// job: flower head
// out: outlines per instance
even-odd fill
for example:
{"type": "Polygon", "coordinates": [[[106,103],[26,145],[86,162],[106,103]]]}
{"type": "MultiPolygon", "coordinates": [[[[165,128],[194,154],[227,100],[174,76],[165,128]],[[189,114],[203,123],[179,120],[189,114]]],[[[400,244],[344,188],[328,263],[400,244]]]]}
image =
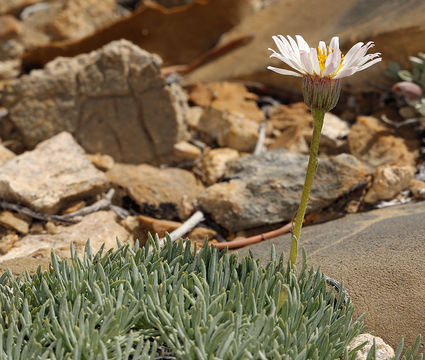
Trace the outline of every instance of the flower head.
{"type": "Polygon", "coordinates": [[[354,45],[344,56],[339,48],[339,37],[332,37],[329,47],[321,40],[317,48],[311,48],[301,35],[295,35],[296,41],[290,36],[285,37],[281,35],[272,37],[279,51],[268,49],[273,52],[271,56],[277,58],[295,70],[294,71],[268,66],[268,69],[284,75],[298,76],[299,77],[306,76],[335,79],[340,79],[351,75],[357,72],[365,69],[382,60],[379,53],[370,54],[366,54],[369,49],[374,46],[373,42],[364,43],[360,42],[354,45]]]}

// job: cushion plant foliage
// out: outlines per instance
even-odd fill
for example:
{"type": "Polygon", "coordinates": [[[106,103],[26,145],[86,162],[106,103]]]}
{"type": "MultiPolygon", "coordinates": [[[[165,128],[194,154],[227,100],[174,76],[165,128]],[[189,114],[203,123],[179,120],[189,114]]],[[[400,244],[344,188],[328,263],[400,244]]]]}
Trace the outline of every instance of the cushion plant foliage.
{"type": "MultiPolygon", "coordinates": [[[[6,272],[0,278],[0,359],[233,359],[354,359],[356,351],[347,352],[346,347],[355,336],[364,330],[362,320],[352,321],[353,307],[351,303],[344,304],[344,294],[327,287],[325,277],[318,271],[308,270],[305,261],[298,272],[287,267],[282,256],[277,260],[273,252],[269,263],[264,268],[250,255],[239,262],[236,256],[227,254],[205,244],[201,250],[191,246],[189,241],[172,243],[169,237],[163,249],[158,248],[158,240],[150,239],[145,247],[133,249],[120,245],[118,250],[92,254],[88,243],[82,261],[71,246],[72,261],[60,260],[53,252],[50,269],[43,272],[40,268],[32,278],[26,273],[18,277],[6,272]],[[164,355],[164,349],[170,349],[171,354],[164,355]]],[[[417,349],[413,349],[402,358],[413,359],[417,349]]],[[[401,358],[401,345],[395,358],[401,358]]],[[[374,352],[370,351],[369,358],[374,360],[374,352]]]]}

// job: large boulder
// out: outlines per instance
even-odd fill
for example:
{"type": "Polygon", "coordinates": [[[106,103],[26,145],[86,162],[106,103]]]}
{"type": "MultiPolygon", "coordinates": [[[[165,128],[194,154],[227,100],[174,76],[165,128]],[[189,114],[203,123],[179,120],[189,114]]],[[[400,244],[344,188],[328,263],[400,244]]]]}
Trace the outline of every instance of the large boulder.
{"type": "Polygon", "coordinates": [[[0,167],[0,198],[6,200],[20,203],[41,212],[55,214],[70,201],[101,193],[106,188],[107,180],[105,174],[95,168],[85,156],[84,151],[75,141],[69,133],[63,132],[41,143],[32,151],[27,152],[13,158],[0,167]]]}
{"type": "Polygon", "coordinates": [[[73,58],[58,58],[50,63],[42,70],[33,71],[10,84],[5,91],[4,104],[9,111],[10,118],[21,134],[23,142],[30,148],[42,141],[64,130],[72,133],[78,141],[88,152],[109,154],[117,161],[136,163],[144,162],[159,163],[170,161],[174,144],[185,138],[185,110],[186,102],[181,89],[176,83],[168,87],[160,74],[161,59],[124,40],[113,42],[96,51],[73,58]]]}
{"type": "MultiPolygon", "coordinates": [[[[199,203],[204,211],[211,214],[215,221],[230,231],[236,231],[290,220],[295,216],[303,187],[308,157],[300,154],[291,153],[283,149],[275,149],[259,155],[247,156],[227,163],[227,169],[225,177],[228,181],[215,184],[207,188],[198,198],[199,203]]],[[[319,159],[319,166],[311,192],[308,211],[316,211],[330,204],[339,197],[347,193],[362,181],[368,172],[363,164],[350,154],[342,154],[333,157],[319,159]]]]}

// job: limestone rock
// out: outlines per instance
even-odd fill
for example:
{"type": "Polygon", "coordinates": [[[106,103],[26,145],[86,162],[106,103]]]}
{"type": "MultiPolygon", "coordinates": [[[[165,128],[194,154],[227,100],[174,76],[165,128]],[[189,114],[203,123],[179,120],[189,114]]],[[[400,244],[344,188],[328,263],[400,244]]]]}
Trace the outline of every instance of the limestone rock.
{"type": "Polygon", "coordinates": [[[425,181],[423,181],[416,179],[412,179],[412,180],[409,187],[414,197],[418,199],[425,199],[425,181]]]}
{"type": "Polygon", "coordinates": [[[173,151],[173,145],[185,138],[185,100],[180,87],[176,84],[167,86],[160,74],[159,68],[161,60],[125,40],[120,40],[109,44],[96,51],[69,59],[59,58],[51,62],[42,70],[33,71],[10,84],[5,90],[4,103],[9,112],[10,119],[22,134],[24,143],[31,147],[63,130],[71,132],[82,146],[90,153],[101,153],[111,155],[117,161],[138,163],[143,162],[161,163],[169,161],[173,151]]]}
{"type": "MultiPolygon", "coordinates": [[[[280,105],[272,107],[269,114],[270,118],[268,121],[271,127],[268,132],[268,135],[272,141],[268,149],[273,149],[282,147],[292,152],[296,152],[308,154],[313,130],[313,118],[307,106],[303,103],[295,103],[287,105],[280,105]]],[[[349,134],[349,128],[348,124],[337,116],[331,113],[326,113],[319,147],[320,152],[329,155],[333,155],[341,153],[346,142],[343,139],[349,134]]]]}
{"type": "Polygon", "coordinates": [[[0,167],[0,198],[21,203],[38,211],[48,213],[55,213],[69,201],[99,193],[103,190],[106,185],[107,180],[105,175],[94,167],[84,155],[84,151],[75,141],[69,133],[63,132],[39,144],[34,150],[21,154],[0,167]]]}
{"type": "Polygon", "coordinates": [[[12,38],[14,38],[20,35],[22,31],[22,24],[14,17],[10,15],[3,15],[5,16],[0,16],[0,40],[6,40],[12,38]]]}
{"type": "Polygon", "coordinates": [[[92,163],[95,167],[102,171],[107,171],[113,168],[113,167],[115,163],[114,159],[109,155],[106,155],[98,153],[96,154],[86,154],[86,156],[92,163]]]}
{"type": "MultiPolygon", "coordinates": [[[[415,1],[408,4],[401,2],[393,2],[346,0],[343,6],[335,7],[334,0],[327,0],[313,3],[309,0],[300,0],[295,3],[291,0],[274,1],[262,10],[248,16],[221,39],[222,43],[237,39],[255,31],[255,36],[252,41],[226,54],[190,73],[186,78],[186,83],[205,82],[231,79],[256,82],[287,90],[288,93],[301,92],[301,79],[289,76],[283,77],[266,69],[268,65],[281,66],[283,62],[269,58],[270,53],[267,49],[275,46],[271,36],[279,34],[290,35],[302,34],[311,47],[316,47],[320,39],[328,42],[336,34],[340,36],[341,49],[345,54],[353,44],[359,41],[367,42],[371,40],[376,42],[375,51],[385,54],[385,61],[393,60],[408,63],[408,57],[423,50],[423,39],[425,35],[423,16],[425,9],[425,2],[415,1]],[[332,21],[324,22],[328,15],[329,9],[332,9],[332,21]],[[301,12],[300,9],[309,9],[301,12]]],[[[368,87],[367,80],[371,82],[391,82],[385,74],[387,67],[386,62],[382,62],[366,70],[344,79],[344,85],[350,92],[362,92],[368,87]]]]}
{"type": "Polygon", "coordinates": [[[200,149],[196,146],[189,143],[185,141],[178,143],[174,145],[174,155],[180,160],[185,160],[187,161],[199,159],[202,155],[202,153],[200,149]]]}
{"type": "Polygon", "coordinates": [[[188,110],[187,117],[186,122],[187,120],[187,124],[190,128],[194,128],[196,129],[198,127],[200,119],[202,115],[203,111],[202,107],[198,106],[191,106],[188,110]]]}
{"type": "Polygon", "coordinates": [[[365,116],[360,116],[352,127],[348,139],[348,144],[349,152],[361,160],[373,171],[377,166],[386,164],[393,165],[398,165],[415,166],[416,153],[409,151],[404,139],[397,137],[392,134],[390,129],[377,119],[373,117],[365,116]]]}
{"type": "MultiPolygon", "coordinates": [[[[211,214],[215,221],[230,231],[235,231],[291,220],[297,210],[303,186],[308,160],[307,156],[291,153],[283,149],[276,149],[257,156],[247,156],[228,163],[226,177],[231,181],[218,183],[207,188],[198,198],[199,203],[204,211],[211,214]]],[[[366,168],[353,156],[346,154],[341,154],[337,156],[320,159],[318,169],[312,189],[309,202],[308,211],[316,211],[330,204],[336,199],[349,191],[363,180],[367,173],[366,168]]]]}
{"type": "Polygon", "coordinates": [[[116,0],[104,0],[100,1],[94,0],[64,0],[53,14],[49,23],[46,29],[48,34],[52,40],[78,39],[91,34],[98,29],[114,22],[119,18],[118,12],[116,10],[116,0]]]}
{"type": "Polygon", "coordinates": [[[4,233],[0,234],[0,256],[6,254],[13,246],[19,238],[19,236],[15,233],[9,233],[3,234],[4,233]]]}
{"type": "Polygon", "coordinates": [[[16,12],[23,8],[43,1],[44,0],[0,0],[0,14],[6,14],[16,12]]]}
{"type": "MultiPolygon", "coordinates": [[[[20,73],[21,69],[21,63],[20,59],[11,59],[9,60],[5,60],[0,62],[0,80],[5,80],[17,78],[20,73]]],[[[3,57],[0,53],[0,58],[4,58],[3,57]]],[[[7,54],[6,57],[8,57],[7,54]]]]}
{"type": "Polygon", "coordinates": [[[391,359],[396,355],[393,349],[390,345],[386,344],[382,338],[365,333],[366,334],[361,334],[355,337],[348,346],[347,350],[350,351],[365,342],[368,342],[362,349],[358,351],[356,355],[355,360],[366,360],[369,352],[375,341],[376,349],[376,360],[387,360],[391,359]]]}
{"type": "Polygon", "coordinates": [[[218,110],[211,107],[203,112],[198,125],[198,129],[201,133],[206,141],[211,142],[216,141],[221,147],[229,147],[241,151],[248,152],[253,150],[258,139],[258,124],[256,121],[250,120],[240,113],[223,110],[218,110]]]}
{"type": "Polygon", "coordinates": [[[5,147],[0,143],[0,167],[7,162],[13,159],[16,155],[11,151],[5,147]]]}
{"type": "Polygon", "coordinates": [[[413,178],[414,170],[411,166],[382,165],[377,168],[373,174],[373,182],[371,187],[365,195],[364,200],[367,203],[374,203],[379,200],[391,200],[404,189],[408,188],[413,178]]]}
{"type": "Polygon", "coordinates": [[[105,250],[117,247],[116,239],[118,238],[122,243],[126,243],[131,240],[130,235],[125,229],[116,222],[115,215],[112,211],[100,211],[84,217],[81,222],[70,226],[57,226],[55,235],[48,234],[28,235],[19,240],[11,250],[7,254],[0,256],[0,262],[12,259],[27,257],[50,257],[50,249],[54,249],[56,254],[62,257],[70,257],[70,244],[73,243],[78,254],[82,256],[84,252],[85,243],[89,240],[94,253],[99,250],[102,244],[105,243],[105,250]]]}
{"type": "Polygon", "coordinates": [[[163,219],[184,219],[190,215],[190,211],[187,208],[187,204],[191,204],[203,188],[192,173],[183,169],[173,168],[157,169],[159,168],[144,164],[140,165],[116,164],[112,169],[106,173],[108,178],[112,185],[122,190],[140,207],[140,211],[145,214],[163,219]]]}
{"type": "Polygon", "coordinates": [[[109,42],[121,39],[126,39],[149,51],[160,55],[166,65],[185,64],[189,63],[215,46],[220,36],[235,25],[248,14],[254,11],[253,6],[245,0],[207,0],[196,0],[185,6],[169,10],[156,5],[142,6],[137,9],[129,16],[101,29],[92,35],[77,41],[65,41],[48,44],[32,50],[25,57],[25,65],[34,65],[41,66],[59,56],[74,56],[83,52],[90,52],[109,42]]]}
{"type": "Polygon", "coordinates": [[[210,107],[221,110],[238,113],[243,115],[247,118],[259,122],[263,121],[265,117],[263,112],[261,111],[256,103],[257,95],[248,91],[245,86],[239,83],[225,82],[213,82],[206,84],[197,84],[189,90],[189,100],[195,104],[204,107],[210,107]]]}
{"type": "Polygon", "coordinates": [[[17,231],[22,234],[27,234],[29,231],[29,223],[21,217],[9,211],[1,211],[0,214],[0,225],[13,229],[17,231]]]}
{"type": "Polygon", "coordinates": [[[202,179],[206,184],[211,185],[217,182],[224,174],[226,170],[226,165],[227,161],[238,159],[239,155],[238,151],[230,148],[217,148],[209,151],[202,159],[200,166],[200,170],[202,174],[202,179]]]}

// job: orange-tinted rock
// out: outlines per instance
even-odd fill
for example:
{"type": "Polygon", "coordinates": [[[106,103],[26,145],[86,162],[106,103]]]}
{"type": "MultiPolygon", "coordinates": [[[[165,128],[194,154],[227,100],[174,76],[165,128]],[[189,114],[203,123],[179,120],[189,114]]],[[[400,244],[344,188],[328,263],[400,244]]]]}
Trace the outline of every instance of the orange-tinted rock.
{"type": "Polygon", "coordinates": [[[239,154],[237,150],[229,148],[217,148],[211,150],[203,156],[202,161],[199,167],[202,174],[202,179],[206,184],[211,185],[215,183],[219,179],[223,176],[226,170],[226,165],[227,161],[234,160],[238,158],[239,154]]]}
{"type": "Polygon", "coordinates": [[[408,188],[413,178],[414,170],[412,167],[408,166],[386,165],[382,165],[377,168],[373,174],[373,180],[372,185],[364,197],[364,201],[367,203],[374,203],[380,200],[388,200],[392,199],[404,189],[408,188]]]}
{"type": "MultiPolygon", "coordinates": [[[[282,147],[292,152],[304,153],[308,153],[312,135],[313,127],[313,118],[307,106],[302,102],[286,105],[279,105],[271,108],[268,122],[271,126],[271,134],[269,134],[271,142],[269,149],[279,148],[282,147]]],[[[343,139],[349,132],[349,128],[347,123],[331,113],[326,113],[323,126],[319,149],[320,153],[331,155],[340,153],[345,143],[343,139]]]]}
{"type": "Polygon", "coordinates": [[[8,15],[4,15],[6,16],[0,16],[0,40],[6,40],[12,38],[14,38],[20,35],[22,31],[22,25],[15,17],[8,15]]]}
{"type": "Polygon", "coordinates": [[[178,218],[184,220],[190,213],[187,208],[204,188],[191,172],[177,168],[169,168],[161,169],[145,164],[140,165],[116,164],[113,168],[106,173],[109,180],[117,189],[121,189],[127,195],[139,205],[141,213],[164,219],[168,219],[172,220],[178,218]]]}
{"type": "Polygon", "coordinates": [[[205,109],[201,117],[197,128],[204,140],[212,144],[216,141],[220,146],[232,148],[238,150],[238,151],[249,152],[254,149],[258,139],[258,128],[259,126],[257,122],[246,117],[240,113],[217,109],[210,107],[205,109]]]}
{"type": "Polygon", "coordinates": [[[264,113],[259,108],[255,101],[258,96],[248,91],[244,85],[238,83],[224,82],[214,82],[206,84],[197,84],[189,90],[189,100],[198,105],[204,107],[211,107],[219,110],[223,110],[242,114],[248,119],[260,122],[264,120],[264,113]]]}
{"type": "Polygon", "coordinates": [[[58,56],[72,56],[97,49],[114,40],[126,39],[149,51],[160,55],[166,65],[181,64],[189,63],[214,46],[222,34],[237,24],[244,17],[253,11],[253,7],[244,0],[211,0],[207,1],[201,0],[195,0],[186,6],[169,9],[153,4],[148,7],[142,6],[128,17],[119,20],[115,23],[104,28],[95,33],[80,40],[55,43],[42,46],[31,51],[26,55],[24,61],[27,66],[32,65],[42,66],[58,56]]]}
{"type": "Polygon", "coordinates": [[[348,143],[349,152],[361,160],[373,171],[377,166],[386,164],[391,165],[398,165],[415,166],[415,160],[417,156],[417,152],[413,152],[409,150],[404,139],[394,135],[391,129],[374,117],[360,116],[352,127],[347,139],[348,143]]]}

